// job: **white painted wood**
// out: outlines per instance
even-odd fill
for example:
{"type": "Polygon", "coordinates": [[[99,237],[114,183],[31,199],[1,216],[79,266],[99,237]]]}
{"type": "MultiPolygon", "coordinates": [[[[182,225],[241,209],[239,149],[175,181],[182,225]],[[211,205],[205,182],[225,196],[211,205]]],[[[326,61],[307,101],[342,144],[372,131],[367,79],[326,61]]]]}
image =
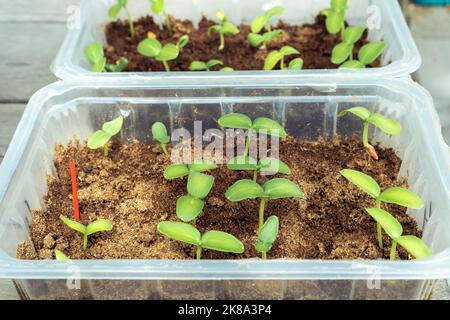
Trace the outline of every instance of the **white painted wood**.
{"type": "Polygon", "coordinates": [[[9,143],[15,131],[17,125],[25,108],[25,104],[0,104],[0,156],[3,157],[5,153],[9,143]]]}
{"type": "Polygon", "coordinates": [[[54,21],[65,22],[68,15],[72,12],[74,6],[78,6],[79,2],[78,0],[38,0],[40,1],[32,0],[0,0],[0,21],[23,21],[27,22],[36,21],[54,21]]]}

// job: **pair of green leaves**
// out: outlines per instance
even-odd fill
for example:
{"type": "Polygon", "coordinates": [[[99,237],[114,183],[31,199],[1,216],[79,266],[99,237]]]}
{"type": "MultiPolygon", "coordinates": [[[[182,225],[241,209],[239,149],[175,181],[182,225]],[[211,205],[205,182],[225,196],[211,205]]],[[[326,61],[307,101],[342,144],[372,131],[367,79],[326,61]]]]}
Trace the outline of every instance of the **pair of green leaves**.
{"type": "Polygon", "coordinates": [[[124,117],[120,116],[111,121],[106,122],[102,125],[102,129],[97,131],[89,137],[87,145],[91,149],[97,149],[103,147],[105,151],[104,154],[106,158],[108,155],[108,143],[113,136],[119,133],[122,127],[123,123],[123,118],[124,117]]]}
{"type": "Polygon", "coordinates": [[[291,181],[283,178],[276,178],[266,182],[262,188],[256,181],[246,179],[240,180],[236,182],[227,190],[225,195],[227,199],[233,202],[236,202],[248,199],[264,198],[267,199],[278,199],[294,197],[295,198],[304,198],[304,193],[300,189],[298,185],[291,181]]]}
{"type": "MultiPolygon", "coordinates": [[[[212,59],[206,62],[201,61],[197,61],[197,60],[192,62],[189,67],[189,70],[194,71],[210,71],[210,68],[215,67],[213,66],[223,65],[223,62],[219,60],[215,59],[212,59]]],[[[219,70],[220,71],[234,71],[233,68],[229,67],[224,67],[219,70]]]]}
{"type": "Polygon", "coordinates": [[[130,31],[131,36],[133,37],[137,34],[135,32],[133,20],[129,11],[127,7],[128,0],[117,0],[116,4],[110,7],[109,11],[108,12],[108,16],[112,19],[117,19],[117,18],[122,10],[124,10],[128,20],[130,31]]]}
{"type": "Polygon", "coordinates": [[[366,44],[359,50],[358,55],[358,60],[351,60],[347,61],[340,66],[340,68],[351,68],[353,69],[364,68],[368,65],[372,64],[384,51],[386,47],[386,43],[383,41],[375,42],[366,44]]]}
{"type": "Polygon", "coordinates": [[[276,239],[278,234],[279,228],[279,222],[278,217],[274,216],[270,216],[266,221],[261,229],[258,234],[258,239],[255,245],[257,251],[263,254],[263,259],[265,259],[267,252],[271,250],[272,246],[276,239]]]}
{"type": "Polygon", "coordinates": [[[327,31],[331,34],[336,34],[344,28],[345,24],[345,10],[349,7],[348,0],[331,0],[330,8],[323,10],[322,14],[326,16],[326,25],[327,31]]]}
{"type": "Polygon", "coordinates": [[[70,228],[74,230],[83,234],[84,239],[83,244],[83,250],[87,250],[87,241],[89,236],[95,233],[100,232],[108,231],[112,230],[112,224],[109,220],[103,219],[98,219],[90,223],[86,226],[76,221],[70,219],[63,215],[60,215],[60,219],[70,228]]]}
{"type": "Polygon", "coordinates": [[[255,34],[260,33],[263,28],[265,27],[265,29],[269,32],[271,32],[271,24],[270,20],[275,16],[279,15],[283,13],[284,9],[282,6],[276,6],[268,10],[262,15],[257,17],[252,21],[251,26],[251,32],[255,34]]]}
{"type": "MultiPolygon", "coordinates": [[[[240,254],[244,252],[244,246],[241,241],[232,235],[221,231],[207,231],[202,236],[196,228],[189,224],[178,222],[165,221],[158,223],[157,230],[161,233],[172,239],[196,246],[199,249],[207,249],[224,252],[240,254]]],[[[200,259],[199,253],[196,258],[200,259]]]]}
{"type": "MultiPolygon", "coordinates": [[[[401,224],[396,218],[386,211],[379,208],[368,208],[370,209],[365,209],[370,216],[381,226],[393,241],[393,251],[397,243],[408,251],[413,256],[418,259],[422,259],[427,257],[431,255],[431,251],[421,239],[415,236],[407,235],[403,236],[403,229],[401,224]]],[[[395,251],[391,252],[391,260],[395,260],[395,251]]]]}
{"type": "Polygon", "coordinates": [[[348,0],[331,0],[330,8],[321,11],[323,15],[325,15],[326,19],[325,23],[328,33],[332,34],[336,34],[340,31],[344,29],[345,23],[345,10],[347,10],[349,6],[348,4],[348,0]]]}
{"type": "Polygon", "coordinates": [[[87,46],[84,52],[86,58],[91,65],[91,71],[96,72],[105,72],[103,71],[112,72],[120,72],[124,70],[128,64],[128,60],[122,56],[116,64],[107,64],[102,44],[97,42],[96,42],[87,46]]]}
{"type": "Polygon", "coordinates": [[[166,71],[170,71],[167,61],[175,60],[179,56],[180,51],[188,42],[188,36],[182,36],[176,45],[171,43],[166,44],[163,46],[157,39],[153,39],[149,38],[143,40],[138,44],[137,51],[142,55],[148,57],[153,58],[158,61],[162,62],[166,71]]]}
{"type": "MultiPolygon", "coordinates": [[[[284,64],[284,57],[296,54],[301,54],[298,50],[292,47],[288,46],[283,46],[280,50],[276,50],[269,53],[265,60],[264,65],[264,70],[272,70],[280,62],[280,70],[286,70],[284,64]]],[[[297,58],[291,61],[288,66],[287,70],[301,70],[303,67],[303,59],[297,58]]]]}
{"type": "Polygon", "coordinates": [[[278,30],[269,31],[261,35],[262,34],[252,33],[252,32],[248,34],[247,39],[250,45],[254,47],[262,46],[262,48],[266,48],[266,43],[269,42],[282,35],[284,31],[280,29],[276,29],[278,30]]]}
{"type": "Polygon", "coordinates": [[[166,156],[169,156],[169,153],[167,149],[166,144],[170,142],[170,136],[168,135],[166,126],[163,123],[159,122],[155,122],[152,126],[151,130],[152,132],[153,139],[158,141],[160,144],[163,151],[166,156]]]}
{"type": "Polygon", "coordinates": [[[287,136],[287,134],[283,127],[278,123],[270,118],[262,117],[257,118],[253,121],[247,116],[243,114],[237,113],[231,113],[223,116],[218,120],[218,124],[222,127],[241,129],[253,130],[257,132],[265,133],[269,135],[278,136],[283,138],[287,136]]]}
{"type": "Polygon", "coordinates": [[[237,26],[228,21],[227,17],[226,17],[224,12],[221,8],[216,11],[216,16],[220,22],[220,24],[211,26],[208,30],[208,36],[210,35],[211,31],[219,32],[220,42],[219,50],[223,50],[225,46],[225,43],[224,36],[229,35],[235,35],[239,33],[239,30],[237,26]]]}
{"type": "MultiPolygon", "coordinates": [[[[389,135],[396,135],[401,133],[402,129],[401,124],[394,120],[390,119],[383,115],[378,113],[371,113],[368,109],[363,107],[358,106],[341,111],[339,114],[340,117],[350,113],[360,118],[366,124],[371,124],[375,126],[385,133],[389,135]]],[[[368,140],[368,136],[364,136],[364,141],[368,140]]],[[[367,134],[367,132],[364,133],[367,134]]]]}
{"type": "Polygon", "coordinates": [[[340,172],[346,179],[357,186],[362,190],[378,201],[398,205],[409,208],[417,209],[421,209],[424,205],[419,196],[405,188],[397,187],[392,187],[387,189],[382,192],[378,183],[373,178],[366,174],[356,170],[348,169],[342,169],[340,172]]]}
{"type": "Polygon", "coordinates": [[[256,171],[260,172],[264,174],[273,174],[280,173],[288,175],[292,174],[291,173],[290,168],[282,161],[278,159],[270,157],[263,158],[259,162],[253,158],[248,156],[238,156],[229,160],[227,164],[227,168],[231,170],[241,170],[256,171]]]}
{"type": "Polygon", "coordinates": [[[184,222],[189,222],[196,219],[203,210],[204,206],[204,198],[209,194],[214,182],[214,177],[201,173],[205,171],[217,168],[216,164],[206,161],[194,162],[188,166],[184,164],[173,164],[166,168],[164,172],[164,179],[171,180],[183,177],[188,175],[187,190],[188,194],[180,197],[177,201],[176,210],[177,217],[184,222]]]}
{"type": "Polygon", "coordinates": [[[353,26],[351,27],[347,27],[344,32],[343,41],[335,46],[332,51],[331,61],[335,64],[341,64],[348,59],[353,60],[353,51],[355,43],[361,38],[364,32],[365,28],[360,26],[353,26]]]}

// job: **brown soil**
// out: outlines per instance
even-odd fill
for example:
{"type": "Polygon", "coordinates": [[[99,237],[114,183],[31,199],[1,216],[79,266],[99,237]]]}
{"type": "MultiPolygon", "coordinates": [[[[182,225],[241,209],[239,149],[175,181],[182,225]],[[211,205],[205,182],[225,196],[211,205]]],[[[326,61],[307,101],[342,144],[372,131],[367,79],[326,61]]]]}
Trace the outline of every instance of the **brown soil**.
{"type": "MultiPolygon", "coordinates": [[[[326,29],[324,16],[319,15],[314,24],[306,24],[301,26],[288,24],[280,21],[276,28],[285,30],[285,34],[268,43],[266,50],[251,47],[246,40],[250,29],[249,25],[241,24],[239,27],[240,33],[234,36],[226,36],[224,50],[219,51],[219,37],[217,33],[213,33],[208,37],[208,28],[217,23],[203,17],[199,23],[198,28],[194,27],[191,21],[173,19],[173,34],[156,24],[150,16],[140,18],[135,24],[136,36],[131,39],[127,21],[116,21],[109,23],[106,27],[106,34],[107,44],[105,51],[108,63],[115,63],[121,57],[125,57],[130,61],[126,71],[164,71],[162,64],[156,60],[142,56],[138,53],[136,48],[140,41],[147,38],[147,32],[153,32],[158,40],[164,44],[169,43],[176,43],[181,36],[185,34],[189,35],[189,43],[184,47],[176,60],[168,62],[172,71],[187,71],[190,64],[193,60],[207,61],[211,59],[219,59],[227,66],[239,70],[262,70],[265,58],[270,51],[279,49],[286,44],[299,50],[304,61],[304,69],[335,69],[339,66],[333,64],[330,60],[332,49],[340,40],[339,35],[329,35],[326,29]]],[[[359,48],[367,42],[365,34],[355,46],[354,54],[357,55],[359,48]]],[[[293,55],[286,58],[287,63],[298,56],[293,55]]],[[[375,61],[372,66],[379,66],[379,61],[375,61]]],[[[215,66],[214,70],[220,68],[215,66]]]]}
{"type": "MultiPolygon", "coordinates": [[[[90,150],[78,142],[72,142],[66,146],[57,145],[55,161],[57,176],[48,178],[48,194],[45,198],[46,211],[35,211],[31,227],[31,237],[36,251],[27,243],[20,244],[16,253],[19,259],[53,259],[55,247],[74,259],[190,259],[194,257],[194,249],[190,246],[171,240],[156,232],[156,225],[163,220],[176,220],[175,207],[177,198],[186,193],[186,178],[168,181],[163,178],[163,170],[170,162],[161,152],[159,147],[136,142],[125,144],[115,141],[111,147],[110,158],[104,158],[101,150],[90,150]],[[58,218],[60,214],[72,217],[71,187],[68,164],[74,158],[78,169],[79,200],[82,224],[86,224],[98,218],[110,219],[114,226],[113,231],[96,234],[90,237],[88,250],[82,251],[82,236],[64,225],[58,218]]],[[[363,171],[376,179],[383,188],[406,184],[395,181],[402,162],[391,149],[377,148],[380,160],[375,162],[369,159],[357,137],[342,141],[336,140],[330,143],[323,139],[316,141],[300,141],[290,137],[280,143],[280,158],[290,166],[292,173],[289,179],[298,183],[308,199],[293,199],[271,200],[266,207],[266,216],[277,215],[280,220],[280,234],[267,258],[314,259],[379,259],[388,257],[389,238],[384,235],[385,251],[380,250],[376,243],[376,224],[365,212],[363,208],[375,205],[373,200],[342,177],[338,172],[344,168],[352,168],[363,171]]],[[[204,259],[234,259],[253,258],[258,256],[254,246],[258,221],[258,200],[248,200],[233,204],[223,196],[227,188],[239,179],[251,177],[251,172],[230,171],[224,165],[210,172],[215,176],[215,183],[207,199],[203,214],[196,223],[201,232],[214,229],[232,233],[245,244],[245,251],[242,255],[227,254],[204,249],[204,259]]],[[[415,221],[400,206],[388,206],[388,210],[402,223],[405,234],[422,236],[415,221]]],[[[400,247],[399,255],[402,260],[412,258],[400,247]]],[[[260,177],[258,182],[263,183],[268,177],[260,177]]]]}

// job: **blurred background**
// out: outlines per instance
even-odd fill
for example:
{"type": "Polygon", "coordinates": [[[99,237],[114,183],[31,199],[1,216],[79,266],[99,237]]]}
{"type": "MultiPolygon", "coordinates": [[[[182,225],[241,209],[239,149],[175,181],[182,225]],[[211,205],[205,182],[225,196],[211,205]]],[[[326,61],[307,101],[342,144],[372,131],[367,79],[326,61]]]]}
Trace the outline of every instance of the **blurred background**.
{"type": "MultiPolygon", "coordinates": [[[[50,71],[49,67],[58,50],[67,31],[66,26],[68,16],[72,7],[78,4],[78,0],[42,0],[38,1],[28,0],[0,0],[0,64],[2,72],[0,79],[0,162],[1,162],[28,100],[35,91],[57,80],[50,71]]],[[[423,60],[422,66],[412,77],[429,91],[433,97],[435,106],[439,114],[442,126],[442,132],[445,140],[450,146],[450,0],[399,0],[401,6],[423,60]]],[[[0,299],[18,299],[17,293],[11,281],[0,280],[0,299]]],[[[450,299],[447,281],[441,280],[433,294],[432,299],[450,299]]]]}

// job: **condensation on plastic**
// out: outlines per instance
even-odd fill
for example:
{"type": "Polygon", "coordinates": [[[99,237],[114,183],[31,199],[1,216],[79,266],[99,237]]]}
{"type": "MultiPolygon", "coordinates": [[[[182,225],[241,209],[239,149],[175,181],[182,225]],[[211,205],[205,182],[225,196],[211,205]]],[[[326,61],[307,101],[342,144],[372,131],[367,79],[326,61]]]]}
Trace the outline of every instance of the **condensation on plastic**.
{"type": "MultiPolygon", "coordinates": [[[[388,46],[381,59],[382,67],[359,70],[326,69],[321,70],[281,71],[236,71],[232,73],[225,73],[217,71],[207,72],[135,72],[113,73],[93,73],[84,57],[84,50],[86,46],[95,41],[105,42],[104,27],[110,20],[107,15],[108,8],[113,4],[115,0],[82,0],[80,8],[80,14],[70,17],[69,32],[51,68],[55,75],[61,79],[88,78],[96,79],[113,78],[121,79],[128,78],[150,78],[156,81],[168,77],[179,77],[196,80],[205,78],[209,81],[220,81],[224,78],[231,77],[239,80],[273,76],[282,74],[294,78],[316,74],[326,77],[331,76],[346,76],[350,74],[360,76],[406,76],[417,70],[421,63],[421,59],[397,1],[393,0],[357,0],[352,1],[346,17],[351,25],[364,25],[369,27],[369,37],[370,41],[386,40],[388,46]]],[[[301,24],[313,22],[316,15],[323,9],[329,6],[329,0],[278,0],[274,1],[266,0],[171,0],[166,2],[167,9],[170,14],[178,18],[191,20],[196,24],[203,14],[210,18],[214,18],[215,9],[223,8],[233,23],[250,23],[254,17],[275,4],[281,4],[286,8],[280,18],[289,23],[296,24],[301,24]]],[[[148,0],[135,0],[128,3],[134,19],[151,13],[148,0]]]]}
{"type": "Polygon", "coordinates": [[[183,85],[169,79],[156,85],[151,81],[132,83],[98,83],[94,86],[82,81],[59,82],[38,91],[30,100],[0,169],[0,278],[13,278],[24,296],[29,298],[108,299],[122,298],[239,299],[336,299],[397,298],[408,299],[427,298],[434,283],[434,279],[450,277],[450,160],[449,151],[440,134],[440,125],[430,97],[421,87],[407,80],[391,80],[350,78],[331,83],[316,77],[298,79],[295,83],[281,78],[274,83],[263,79],[250,85],[183,85]],[[433,256],[422,261],[354,260],[327,261],[323,260],[188,260],[77,260],[67,263],[49,260],[29,261],[15,259],[15,249],[20,242],[29,240],[30,208],[43,208],[42,200],[46,193],[46,176],[55,174],[53,163],[55,143],[66,143],[72,139],[85,139],[105,121],[123,113],[128,116],[120,138],[125,142],[135,137],[150,143],[149,128],[154,121],[163,121],[172,130],[181,126],[190,126],[193,120],[203,120],[203,129],[218,127],[216,121],[222,114],[234,111],[243,112],[252,117],[259,115],[269,116],[282,123],[289,134],[302,139],[316,139],[322,135],[332,136],[336,134],[347,136],[356,132],[361,134],[362,124],[354,117],[337,118],[338,111],[354,105],[362,105],[396,119],[403,125],[403,133],[397,136],[388,136],[375,129],[371,129],[371,139],[395,150],[402,159],[399,179],[407,178],[410,188],[421,196],[425,204],[425,209],[408,211],[424,230],[423,238],[433,251],[433,256]],[[71,282],[78,276],[81,280],[81,290],[68,290],[66,280],[71,282]]]}

